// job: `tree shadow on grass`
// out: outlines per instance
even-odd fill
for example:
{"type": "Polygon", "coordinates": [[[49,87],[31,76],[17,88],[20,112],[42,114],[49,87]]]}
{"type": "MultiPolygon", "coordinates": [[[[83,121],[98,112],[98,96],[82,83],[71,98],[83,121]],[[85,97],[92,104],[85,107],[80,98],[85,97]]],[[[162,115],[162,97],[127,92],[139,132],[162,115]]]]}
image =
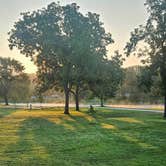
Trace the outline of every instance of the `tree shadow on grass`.
{"type": "Polygon", "coordinates": [[[154,147],[153,147],[145,142],[142,142],[132,136],[125,137],[123,132],[121,135],[114,127],[116,127],[108,123],[98,123],[94,125],[89,124],[89,121],[83,117],[78,117],[73,117],[74,121],[71,120],[67,122],[65,118],[65,123],[68,123],[70,125],[75,126],[75,130],[70,130],[64,126],[59,124],[51,124],[46,119],[42,119],[42,125],[46,123],[50,124],[50,125],[45,128],[50,128],[50,130],[46,132],[43,127],[40,126],[38,130],[34,134],[36,141],[40,139],[40,145],[46,147],[50,155],[55,159],[51,161],[56,164],[58,158],[61,165],[77,165],[83,163],[83,165],[109,165],[113,164],[120,162],[119,159],[128,159],[132,160],[141,154],[148,148],[149,153],[154,147]],[[84,130],[80,129],[79,122],[85,125],[84,130]],[[48,135],[53,135],[49,138],[48,135]],[[50,142],[51,146],[47,143],[50,142]]]}
{"type": "Polygon", "coordinates": [[[95,146],[94,141],[90,141],[95,137],[93,134],[87,135],[82,134],[76,131],[69,130],[69,129],[62,125],[53,123],[48,120],[39,118],[30,118],[25,120],[20,129],[18,133],[19,135],[19,141],[15,144],[9,146],[5,153],[8,157],[8,161],[5,161],[7,165],[44,165],[74,165],[81,164],[80,157],[81,159],[81,155],[78,155],[78,151],[80,154],[80,150],[95,146]],[[83,143],[82,140],[86,140],[83,143]]]}
{"type": "Polygon", "coordinates": [[[40,126],[41,127],[43,131],[47,131],[47,127],[51,128],[51,123],[47,122],[47,123],[39,119],[27,118],[22,124],[18,132],[19,137],[18,141],[14,144],[11,144],[6,150],[4,154],[4,157],[6,154],[7,158],[8,159],[1,160],[1,165],[6,165],[27,166],[32,166],[47,165],[48,163],[49,154],[46,147],[42,146],[40,142],[42,137],[42,133],[34,137],[34,133],[38,130],[40,130],[40,126]],[[36,137],[37,139],[37,140],[35,139],[36,137]]]}
{"type": "MultiPolygon", "coordinates": [[[[2,165],[30,165],[34,166],[39,165],[61,165],[65,166],[86,165],[117,165],[125,162],[126,160],[126,165],[139,156],[143,153],[148,153],[145,155],[150,156],[153,147],[149,146],[146,140],[142,141],[135,136],[136,131],[131,127],[131,123],[126,122],[118,120],[114,121],[109,118],[105,118],[105,115],[98,113],[91,115],[84,113],[86,112],[74,113],[69,116],[48,112],[48,114],[41,114],[41,111],[35,113],[33,118],[33,113],[28,113],[25,120],[22,123],[19,129],[18,134],[19,138],[15,144],[9,145],[3,156],[8,156],[0,161],[2,165]],[[122,126],[122,125],[126,124],[125,129],[122,126]],[[27,117],[31,114],[31,118],[27,117]],[[130,134],[129,132],[134,132],[130,134]]],[[[141,127],[143,125],[138,123],[137,126],[141,127]]],[[[138,133],[142,131],[143,132],[142,128],[138,133]]]]}

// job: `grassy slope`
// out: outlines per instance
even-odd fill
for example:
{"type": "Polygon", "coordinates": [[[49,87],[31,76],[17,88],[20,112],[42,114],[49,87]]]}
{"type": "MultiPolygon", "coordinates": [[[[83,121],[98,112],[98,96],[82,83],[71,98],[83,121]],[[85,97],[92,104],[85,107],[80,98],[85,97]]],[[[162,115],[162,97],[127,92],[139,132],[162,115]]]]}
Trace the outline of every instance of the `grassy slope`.
{"type": "Polygon", "coordinates": [[[162,119],[161,114],[140,112],[104,110],[98,110],[95,115],[88,114],[84,111],[79,113],[73,111],[70,116],[63,115],[62,110],[60,109],[35,110],[31,111],[24,110],[0,109],[0,166],[6,165],[29,166],[38,166],[42,165],[53,166],[97,166],[97,165],[102,166],[141,166],[161,166],[166,165],[166,121],[162,119]]]}

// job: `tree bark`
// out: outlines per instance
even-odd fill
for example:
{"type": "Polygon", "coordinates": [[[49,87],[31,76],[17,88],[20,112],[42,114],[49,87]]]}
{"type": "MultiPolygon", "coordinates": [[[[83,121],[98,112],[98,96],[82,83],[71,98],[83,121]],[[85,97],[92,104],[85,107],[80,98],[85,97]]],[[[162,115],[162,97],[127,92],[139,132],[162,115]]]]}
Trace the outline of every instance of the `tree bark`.
{"type": "Polygon", "coordinates": [[[164,100],[164,118],[166,118],[166,95],[165,93],[164,100]]]}
{"type": "Polygon", "coordinates": [[[76,86],[75,97],[75,99],[76,111],[79,111],[80,110],[79,105],[79,88],[80,87],[76,86]]]}
{"type": "Polygon", "coordinates": [[[104,100],[102,96],[100,100],[101,102],[101,107],[104,107],[104,100]]]}
{"type": "Polygon", "coordinates": [[[69,89],[67,88],[65,88],[65,103],[64,114],[69,114],[69,89]]]}
{"type": "Polygon", "coordinates": [[[164,118],[166,118],[166,46],[164,46],[164,41],[162,44],[162,49],[163,55],[162,64],[160,70],[161,70],[160,73],[162,81],[164,88],[164,118]]]}
{"type": "Polygon", "coordinates": [[[6,107],[7,106],[9,105],[8,100],[8,98],[5,94],[4,98],[6,107]]]}

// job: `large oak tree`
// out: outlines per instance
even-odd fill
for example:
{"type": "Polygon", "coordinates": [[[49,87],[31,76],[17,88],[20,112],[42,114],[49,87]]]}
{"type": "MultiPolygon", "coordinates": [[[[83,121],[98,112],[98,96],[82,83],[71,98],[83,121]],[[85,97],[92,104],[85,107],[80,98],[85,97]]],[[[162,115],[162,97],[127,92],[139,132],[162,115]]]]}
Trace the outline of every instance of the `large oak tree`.
{"type": "Polygon", "coordinates": [[[106,49],[107,45],[113,42],[112,38],[110,33],[106,33],[100,20],[98,15],[94,13],[89,13],[85,16],[79,12],[79,7],[74,3],[66,6],[62,6],[58,3],[52,3],[45,8],[32,12],[23,13],[22,17],[19,21],[15,23],[14,27],[9,34],[10,34],[9,43],[10,48],[17,47],[21,53],[28,57],[31,57],[36,64],[38,68],[38,73],[40,91],[44,91],[50,88],[55,87],[59,89],[63,89],[65,96],[65,109],[64,113],[69,115],[69,94],[71,90],[75,85],[76,91],[80,86],[81,81],[86,73],[90,72],[90,68],[85,64],[89,64],[90,61],[93,62],[94,56],[101,60],[105,54],[103,54],[106,49]]]}

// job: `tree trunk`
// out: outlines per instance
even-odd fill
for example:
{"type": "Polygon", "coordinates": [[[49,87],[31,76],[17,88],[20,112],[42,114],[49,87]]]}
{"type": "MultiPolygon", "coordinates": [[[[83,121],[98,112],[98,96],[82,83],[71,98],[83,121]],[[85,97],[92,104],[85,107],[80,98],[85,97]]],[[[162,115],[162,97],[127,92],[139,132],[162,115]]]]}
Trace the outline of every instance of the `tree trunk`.
{"type": "Polygon", "coordinates": [[[166,118],[166,94],[164,97],[164,118],[166,118]]]}
{"type": "Polygon", "coordinates": [[[4,98],[6,107],[7,106],[9,105],[8,100],[8,98],[5,94],[4,98]]]}
{"type": "Polygon", "coordinates": [[[79,108],[79,87],[77,85],[75,93],[75,101],[76,107],[76,111],[77,111],[81,110],[79,108]]]}
{"type": "Polygon", "coordinates": [[[164,41],[162,44],[162,49],[163,55],[162,64],[160,68],[160,73],[162,81],[162,83],[164,87],[164,118],[166,118],[166,64],[165,66],[166,58],[166,46],[164,45],[164,41]]]}
{"type": "Polygon", "coordinates": [[[102,96],[100,100],[101,104],[101,107],[104,107],[104,100],[102,96]]]}
{"type": "Polygon", "coordinates": [[[65,103],[64,114],[69,114],[69,89],[67,88],[65,88],[65,103]]]}

